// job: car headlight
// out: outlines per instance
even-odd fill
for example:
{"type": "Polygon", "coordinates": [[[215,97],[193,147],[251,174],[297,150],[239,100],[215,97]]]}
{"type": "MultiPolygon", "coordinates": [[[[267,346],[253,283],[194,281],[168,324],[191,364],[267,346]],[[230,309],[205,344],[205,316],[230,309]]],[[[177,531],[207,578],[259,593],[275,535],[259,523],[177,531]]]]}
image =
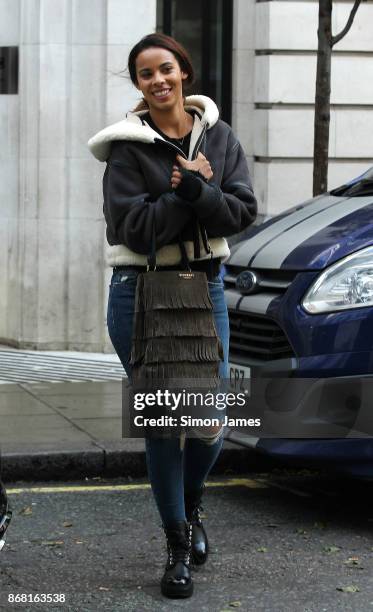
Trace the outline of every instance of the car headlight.
{"type": "Polygon", "coordinates": [[[321,274],[312,285],[303,299],[302,305],[308,313],[313,314],[332,312],[373,305],[373,247],[371,246],[346,257],[330,267],[321,274]]]}

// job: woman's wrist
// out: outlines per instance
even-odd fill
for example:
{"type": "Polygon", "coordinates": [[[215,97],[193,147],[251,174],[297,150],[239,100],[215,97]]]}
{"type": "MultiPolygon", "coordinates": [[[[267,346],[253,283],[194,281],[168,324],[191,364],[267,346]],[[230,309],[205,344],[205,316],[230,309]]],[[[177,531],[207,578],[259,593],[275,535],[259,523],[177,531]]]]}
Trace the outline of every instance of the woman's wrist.
{"type": "Polygon", "coordinates": [[[184,199],[191,201],[197,200],[201,193],[202,187],[202,182],[206,180],[198,171],[193,171],[185,169],[180,169],[182,176],[181,181],[178,186],[175,190],[175,193],[184,199]]]}

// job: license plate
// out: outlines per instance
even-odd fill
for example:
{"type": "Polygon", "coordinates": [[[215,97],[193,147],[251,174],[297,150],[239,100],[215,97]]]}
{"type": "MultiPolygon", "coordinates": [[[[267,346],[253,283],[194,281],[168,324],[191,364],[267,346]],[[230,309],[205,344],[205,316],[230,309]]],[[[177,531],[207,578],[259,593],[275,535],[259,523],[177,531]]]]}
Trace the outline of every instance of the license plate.
{"type": "Polygon", "coordinates": [[[243,391],[247,390],[250,391],[250,383],[248,380],[251,376],[251,367],[243,366],[229,362],[228,366],[229,376],[229,381],[230,387],[237,391],[243,391]]]}

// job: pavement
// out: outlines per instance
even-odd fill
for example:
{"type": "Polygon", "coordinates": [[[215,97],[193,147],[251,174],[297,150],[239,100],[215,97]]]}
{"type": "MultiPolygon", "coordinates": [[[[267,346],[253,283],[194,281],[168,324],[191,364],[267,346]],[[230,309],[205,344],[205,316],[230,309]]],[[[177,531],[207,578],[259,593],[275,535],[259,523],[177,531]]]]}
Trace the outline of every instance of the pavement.
{"type": "Polygon", "coordinates": [[[194,596],[184,601],[168,600],[161,595],[159,585],[166,558],[165,541],[156,507],[147,483],[140,480],[127,483],[123,478],[85,482],[29,483],[25,486],[8,486],[8,492],[13,514],[5,548],[0,557],[0,610],[6,612],[21,610],[25,612],[185,612],[302,612],[367,612],[373,608],[373,573],[371,493],[366,483],[355,483],[332,476],[287,472],[228,478],[209,478],[203,500],[203,518],[210,542],[210,554],[206,565],[193,568],[194,596]],[[27,603],[22,603],[22,594],[27,594],[27,603]],[[13,603],[16,594],[20,603],[13,603]],[[41,604],[46,601],[65,602],[41,604]]]}
{"type": "MultiPolygon", "coordinates": [[[[34,359],[40,352],[23,352],[19,367],[13,366],[12,383],[8,383],[0,367],[0,444],[3,481],[68,479],[99,476],[103,477],[128,476],[134,478],[146,476],[146,469],[143,439],[122,437],[122,384],[116,371],[111,380],[50,380],[50,374],[43,364],[35,366],[34,359]],[[33,377],[24,365],[30,361],[38,374],[38,381],[26,382],[33,377]],[[30,359],[25,360],[25,353],[30,353],[30,359]],[[44,370],[46,374],[43,381],[44,370]]],[[[249,450],[226,441],[219,459],[214,469],[215,474],[244,473],[250,469],[250,464],[257,469],[257,455],[249,450]]],[[[68,378],[70,372],[67,367],[64,377],[68,378]]],[[[57,353],[49,353],[51,360],[57,353]]]]}

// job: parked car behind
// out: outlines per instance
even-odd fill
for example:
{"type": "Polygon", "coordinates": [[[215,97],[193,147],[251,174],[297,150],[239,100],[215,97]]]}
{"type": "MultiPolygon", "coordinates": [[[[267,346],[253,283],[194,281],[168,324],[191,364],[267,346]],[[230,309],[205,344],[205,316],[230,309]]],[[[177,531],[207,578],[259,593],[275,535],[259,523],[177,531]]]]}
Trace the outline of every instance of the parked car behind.
{"type": "Polygon", "coordinates": [[[8,500],[5,488],[3,484],[0,479],[0,552],[4,546],[6,538],[6,532],[10,522],[12,514],[8,504],[8,500]]]}
{"type": "MultiPolygon", "coordinates": [[[[248,238],[232,247],[230,257],[226,264],[224,280],[231,327],[230,362],[232,377],[248,377],[253,370],[263,375],[296,378],[330,378],[333,385],[345,377],[359,391],[362,378],[373,374],[373,167],[363,175],[340,187],[292,208],[254,229],[248,238]]],[[[315,465],[325,465],[356,475],[373,477],[373,438],[256,438],[235,429],[228,431],[227,438],[280,458],[315,465]]],[[[338,405],[334,396],[334,404],[327,401],[321,407],[329,421],[353,425],[360,404],[338,405]]]]}

